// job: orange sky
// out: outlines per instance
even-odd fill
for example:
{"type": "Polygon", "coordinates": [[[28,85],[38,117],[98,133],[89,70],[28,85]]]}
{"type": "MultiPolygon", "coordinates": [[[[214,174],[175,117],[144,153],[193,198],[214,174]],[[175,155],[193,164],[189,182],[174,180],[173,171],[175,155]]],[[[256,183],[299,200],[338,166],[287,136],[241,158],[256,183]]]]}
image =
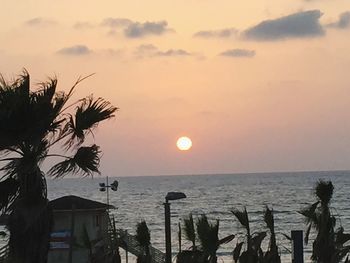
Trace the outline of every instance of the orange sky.
{"type": "Polygon", "coordinates": [[[61,90],[69,89],[79,75],[97,74],[81,84],[75,98],[93,93],[107,99],[120,108],[116,118],[97,129],[96,140],[104,152],[101,168],[103,175],[116,176],[212,173],[314,170],[350,169],[350,4],[348,0],[259,0],[243,1],[221,0],[186,0],[109,1],[27,0],[14,1],[4,0],[2,4],[2,23],[0,27],[0,73],[9,78],[19,73],[23,67],[27,68],[34,81],[43,81],[47,76],[58,75],[61,90]],[[180,152],[176,147],[176,139],[184,134],[191,137],[194,145],[190,152],[180,152]]]}

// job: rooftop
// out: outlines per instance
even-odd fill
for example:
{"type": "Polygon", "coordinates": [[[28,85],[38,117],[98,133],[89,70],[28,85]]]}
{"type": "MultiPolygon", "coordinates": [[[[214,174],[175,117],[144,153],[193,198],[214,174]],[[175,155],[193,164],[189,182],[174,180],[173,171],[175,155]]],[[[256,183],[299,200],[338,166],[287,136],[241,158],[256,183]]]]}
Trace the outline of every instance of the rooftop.
{"type": "Polygon", "coordinates": [[[103,210],[112,209],[116,208],[112,205],[107,205],[107,204],[87,199],[72,195],[68,195],[70,196],[64,196],[51,201],[50,202],[51,205],[53,210],[72,210],[72,209],[74,205],[74,209],[79,210],[103,210]]]}

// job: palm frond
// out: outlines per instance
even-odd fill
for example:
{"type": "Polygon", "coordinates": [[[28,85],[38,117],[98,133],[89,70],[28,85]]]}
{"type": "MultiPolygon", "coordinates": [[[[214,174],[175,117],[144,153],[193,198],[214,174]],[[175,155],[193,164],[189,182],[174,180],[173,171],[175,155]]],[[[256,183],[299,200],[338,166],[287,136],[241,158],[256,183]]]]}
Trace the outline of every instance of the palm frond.
{"type": "Polygon", "coordinates": [[[184,232],[187,239],[192,242],[193,250],[197,249],[196,248],[196,237],[195,226],[192,213],[186,218],[184,218],[184,232]]]}
{"type": "Polygon", "coordinates": [[[99,173],[100,152],[98,145],[93,145],[87,147],[87,146],[79,148],[74,156],[63,161],[55,165],[49,170],[48,174],[53,177],[57,178],[62,177],[70,173],[75,173],[90,176],[94,173],[99,173]]]}
{"type": "Polygon", "coordinates": [[[258,251],[261,247],[262,242],[266,236],[268,234],[265,232],[260,232],[256,234],[252,237],[251,241],[252,245],[252,249],[255,251],[258,251]]]}
{"type": "Polygon", "coordinates": [[[108,102],[99,97],[96,101],[91,96],[81,101],[83,102],[76,108],[75,116],[71,115],[67,124],[67,130],[72,134],[70,139],[67,141],[66,145],[71,146],[77,139],[77,143],[80,144],[84,141],[86,134],[90,133],[100,122],[114,117],[114,112],[118,109],[112,105],[108,102]]]}
{"type": "Polygon", "coordinates": [[[273,210],[271,209],[267,206],[265,206],[264,219],[265,222],[267,226],[271,233],[274,233],[274,225],[273,210]]]}
{"type": "Polygon", "coordinates": [[[218,229],[219,231],[219,220],[216,220],[215,223],[210,223],[206,215],[202,215],[198,220],[196,224],[199,242],[203,251],[204,252],[209,255],[214,255],[216,252],[219,246],[218,229]]]}
{"type": "Polygon", "coordinates": [[[312,227],[312,225],[313,224],[309,223],[305,233],[304,242],[306,245],[308,244],[310,232],[312,227]]]}
{"type": "Polygon", "coordinates": [[[226,244],[232,241],[235,237],[234,233],[233,235],[232,233],[231,235],[229,235],[219,240],[219,245],[226,244]]]}
{"type": "Polygon", "coordinates": [[[348,234],[344,233],[344,229],[345,228],[341,227],[336,231],[335,236],[335,242],[336,246],[343,246],[346,242],[350,241],[350,234],[348,234]]]}
{"type": "Polygon", "coordinates": [[[12,198],[16,196],[19,188],[19,184],[18,181],[13,178],[10,177],[0,182],[0,210],[6,210],[6,207],[7,209],[10,202],[12,198]]]}
{"type": "Polygon", "coordinates": [[[236,245],[233,251],[233,258],[235,263],[237,263],[239,258],[240,258],[241,250],[243,246],[244,242],[241,242],[237,244],[236,245]]]}
{"type": "Polygon", "coordinates": [[[237,219],[240,223],[247,231],[248,232],[250,231],[249,222],[248,214],[246,208],[244,207],[245,208],[241,211],[237,209],[235,209],[231,211],[232,213],[237,219]]]}
{"type": "Polygon", "coordinates": [[[307,224],[312,223],[316,225],[318,224],[318,219],[316,213],[317,206],[318,206],[320,202],[318,201],[314,203],[313,204],[308,206],[304,208],[297,212],[301,214],[305,217],[305,220],[307,224]]]}

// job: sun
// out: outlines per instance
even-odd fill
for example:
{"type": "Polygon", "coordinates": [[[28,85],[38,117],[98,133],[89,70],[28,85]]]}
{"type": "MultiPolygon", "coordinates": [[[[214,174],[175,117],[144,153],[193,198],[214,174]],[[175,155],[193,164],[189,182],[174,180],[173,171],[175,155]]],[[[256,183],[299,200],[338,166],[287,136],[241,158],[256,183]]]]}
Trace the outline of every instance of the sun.
{"type": "Polygon", "coordinates": [[[183,151],[187,151],[188,150],[192,147],[192,143],[191,139],[185,136],[183,136],[178,139],[176,144],[179,150],[183,151]]]}

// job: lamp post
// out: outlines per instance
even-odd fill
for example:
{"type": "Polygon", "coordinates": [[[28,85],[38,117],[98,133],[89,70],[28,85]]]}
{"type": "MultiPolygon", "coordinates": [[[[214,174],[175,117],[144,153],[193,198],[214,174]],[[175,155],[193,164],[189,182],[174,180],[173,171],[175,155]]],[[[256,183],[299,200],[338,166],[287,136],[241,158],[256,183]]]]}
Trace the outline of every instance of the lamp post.
{"type": "Polygon", "coordinates": [[[117,180],[113,181],[114,182],[109,185],[108,178],[108,176],[106,176],[106,183],[99,183],[99,185],[100,189],[98,189],[102,192],[105,192],[106,191],[107,196],[107,200],[108,210],[109,208],[109,188],[111,188],[111,190],[116,191],[117,191],[118,187],[118,183],[119,184],[117,180]]]}
{"type": "Polygon", "coordinates": [[[170,205],[169,201],[181,199],[186,198],[185,194],[181,192],[168,192],[165,198],[164,209],[165,207],[165,240],[166,250],[165,263],[171,263],[172,254],[171,247],[171,218],[170,205]]]}

